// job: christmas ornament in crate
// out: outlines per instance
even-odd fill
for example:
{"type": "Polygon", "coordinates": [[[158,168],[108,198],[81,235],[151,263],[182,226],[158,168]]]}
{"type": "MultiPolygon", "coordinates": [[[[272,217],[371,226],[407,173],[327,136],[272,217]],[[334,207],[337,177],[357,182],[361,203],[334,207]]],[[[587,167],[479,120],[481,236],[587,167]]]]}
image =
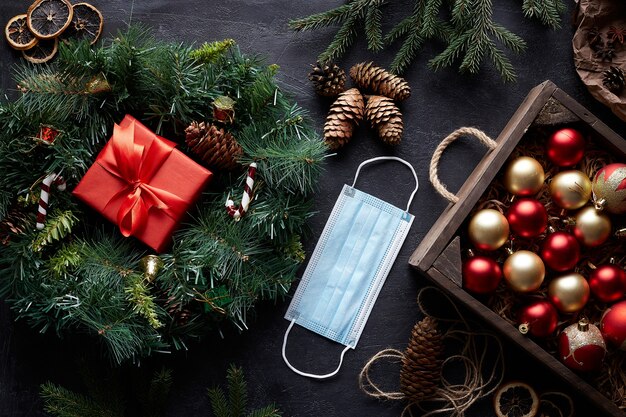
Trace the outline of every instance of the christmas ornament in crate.
{"type": "Polygon", "coordinates": [[[194,162],[175,147],[174,143],[155,134],[131,116],[127,115],[119,125],[115,125],[112,137],[100,153],[95,162],[73,191],[74,195],[117,225],[124,236],[134,236],[158,252],[162,252],[169,246],[172,234],[190,206],[193,204],[212,177],[212,173],[194,162]]]}
{"type": "MultiPolygon", "coordinates": [[[[456,194],[451,194],[438,179],[437,165],[444,148],[461,135],[454,133],[444,140],[435,153],[430,172],[434,187],[451,203],[412,255],[410,263],[543,364],[607,414],[618,416],[625,405],[622,395],[606,395],[595,380],[578,373],[583,368],[609,372],[600,365],[605,352],[603,337],[594,325],[600,324],[601,312],[606,311],[603,325],[599,326],[613,350],[626,338],[625,301],[618,303],[608,310],[602,300],[624,298],[626,287],[620,287],[623,269],[605,264],[612,250],[620,251],[620,242],[613,232],[624,224],[623,205],[625,180],[621,165],[626,161],[626,141],[550,82],[546,81],[532,90],[496,140],[492,141],[467,128],[463,129],[465,136],[476,135],[490,150],[456,194]],[[504,292],[518,303],[497,313],[489,307],[504,292]],[[544,347],[549,343],[553,346],[569,324],[569,337],[563,337],[561,344],[563,355],[555,355],[544,347]],[[499,285],[500,289],[488,297],[480,296],[499,276],[500,268],[504,278],[499,285]],[[544,230],[543,210],[531,202],[525,207],[518,201],[539,200],[548,212],[548,228],[544,230]],[[591,323],[578,324],[579,315],[596,312],[591,323]],[[494,221],[478,220],[489,210],[494,211],[494,221]],[[606,161],[588,161],[598,151],[606,156],[606,161]],[[600,271],[595,273],[586,263],[592,259],[600,271]],[[474,258],[464,256],[470,247],[478,252],[474,258]],[[581,365],[579,356],[585,354],[587,364],[581,365]],[[530,294],[521,295],[517,292],[529,289],[530,294]]],[[[626,390],[621,381],[609,387],[617,393],[626,390]]]]}

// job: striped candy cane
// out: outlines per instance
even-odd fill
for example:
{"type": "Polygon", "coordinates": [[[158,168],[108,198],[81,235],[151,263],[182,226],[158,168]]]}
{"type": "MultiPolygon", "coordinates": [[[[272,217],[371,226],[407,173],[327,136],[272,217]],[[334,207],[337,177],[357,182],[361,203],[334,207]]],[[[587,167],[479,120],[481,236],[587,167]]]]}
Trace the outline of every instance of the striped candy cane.
{"type": "Polygon", "coordinates": [[[66,183],[64,179],[59,175],[54,173],[50,173],[42,182],[41,187],[41,192],[38,209],[37,218],[36,228],[40,230],[44,229],[44,224],[46,219],[47,211],[50,192],[50,188],[53,183],[57,186],[58,190],[63,191],[66,189],[66,183]]]}
{"type": "Polygon", "coordinates": [[[243,194],[240,206],[238,208],[232,199],[231,200],[229,195],[225,204],[227,213],[237,221],[247,212],[252,196],[252,191],[254,183],[254,179],[257,167],[257,163],[251,163],[249,167],[243,194]]]}

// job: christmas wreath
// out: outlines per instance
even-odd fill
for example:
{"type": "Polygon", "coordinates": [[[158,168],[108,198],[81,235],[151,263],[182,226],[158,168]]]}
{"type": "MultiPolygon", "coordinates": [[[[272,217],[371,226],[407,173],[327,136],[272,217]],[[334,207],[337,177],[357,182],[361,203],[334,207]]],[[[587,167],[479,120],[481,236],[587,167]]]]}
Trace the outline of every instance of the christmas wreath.
{"type": "Polygon", "coordinates": [[[282,92],[275,79],[277,65],[264,65],[260,58],[242,55],[232,40],[210,43],[198,48],[183,44],[157,41],[145,28],[132,27],[97,46],[82,42],[61,43],[57,60],[50,65],[19,65],[14,73],[19,96],[0,105],[0,294],[19,317],[42,331],[89,333],[100,340],[115,363],[159,351],[186,348],[187,341],[217,332],[228,322],[241,329],[246,328],[246,316],[260,300],[276,300],[286,294],[304,257],[301,239],[312,211],[311,201],[326,148],[308,124],[305,112],[282,92]],[[133,237],[125,238],[116,225],[69,193],[81,181],[126,115],[131,115],[156,134],[175,142],[187,156],[212,171],[212,179],[173,234],[173,244],[159,254],[133,237]],[[249,204],[225,208],[225,201],[240,198],[245,189],[249,204]],[[254,186],[249,177],[256,165],[254,186]],[[66,184],[67,192],[54,186],[66,184]]]}

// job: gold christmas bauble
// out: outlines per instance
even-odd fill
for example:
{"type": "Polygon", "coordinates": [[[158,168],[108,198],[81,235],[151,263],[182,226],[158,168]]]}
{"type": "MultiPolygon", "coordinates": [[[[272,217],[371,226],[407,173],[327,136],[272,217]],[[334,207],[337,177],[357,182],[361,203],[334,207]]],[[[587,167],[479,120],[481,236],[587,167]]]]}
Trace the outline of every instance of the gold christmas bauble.
{"type": "Polygon", "coordinates": [[[577,213],[573,232],[577,239],[586,246],[593,247],[603,244],[610,236],[612,227],[610,218],[606,215],[600,212],[593,207],[586,207],[577,213]]]}
{"type": "Polygon", "coordinates": [[[468,229],[468,234],[471,241],[477,249],[488,251],[492,251],[498,249],[507,241],[509,234],[509,224],[505,216],[497,210],[491,209],[484,209],[477,212],[470,221],[468,229]]]}
{"type": "Polygon", "coordinates": [[[155,255],[148,255],[140,259],[140,266],[143,272],[144,278],[149,282],[153,282],[159,272],[163,266],[163,262],[159,256],[155,255]]]}
{"type": "Polygon", "coordinates": [[[545,266],[541,258],[534,253],[526,250],[519,250],[508,257],[503,266],[503,273],[507,282],[512,289],[519,292],[530,292],[539,288],[544,280],[545,274],[545,266]]]}
{"type": "Polygon", "coordinates": [[[544,183],[545,175],[543,168],[539,162],[533,158],[522,156],[512,161],[507,167],[504,174],[504,184],[507,190],[514,195],[523,196],[528,196],[536,194],[540,190],[544,183]]]}
{"type": "Polygon", "coordinates": [[[591,182],[588,176],[581,171],[573,170],[564,171],[554,176],[550,184],[550,193],[555,204],[564,209],[573,210],[583,207],[590,199],[592,192],[591,182]]]}
{"type": "Polygon", "coordinates": [[[584,277],[577,273],[571,273],[558,277],[551,281],[548,290],[548,294],[551,301],[561,312],[572,313],[581,310],[585,305],[589,299],[590,289],[589,285],[584,277]]]}

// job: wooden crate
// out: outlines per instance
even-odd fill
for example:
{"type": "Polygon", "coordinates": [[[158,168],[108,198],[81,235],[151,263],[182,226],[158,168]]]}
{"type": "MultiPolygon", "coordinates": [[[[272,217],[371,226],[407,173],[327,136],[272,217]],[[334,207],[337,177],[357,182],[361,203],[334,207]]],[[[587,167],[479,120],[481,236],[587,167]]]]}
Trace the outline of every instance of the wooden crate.
{"type": "Polygon", "coordinates": [[[409,263],[424,273],[439,286],[489,323],[505,336],[528,352],[561,378],[571,385],[573,389],[593,402],[602,410],[610,415],[617,416],[626,415],[606,397],[527,336],[522,335],[517,328],[506,321],[484,304],[462,288],[461,228],[474,207],[500,170],[533,122],[538,118],[544,119],[552,117],[551,109],[565,108],[597,134],[598,140],[604,143],[608,149],[626,158],[626,141],[549,80],[533,88],[510,120],[497,139],[498,147],[484,157],[457,193],[459,200],[455,205],[450,203],[412,255],[409,263]]]}

